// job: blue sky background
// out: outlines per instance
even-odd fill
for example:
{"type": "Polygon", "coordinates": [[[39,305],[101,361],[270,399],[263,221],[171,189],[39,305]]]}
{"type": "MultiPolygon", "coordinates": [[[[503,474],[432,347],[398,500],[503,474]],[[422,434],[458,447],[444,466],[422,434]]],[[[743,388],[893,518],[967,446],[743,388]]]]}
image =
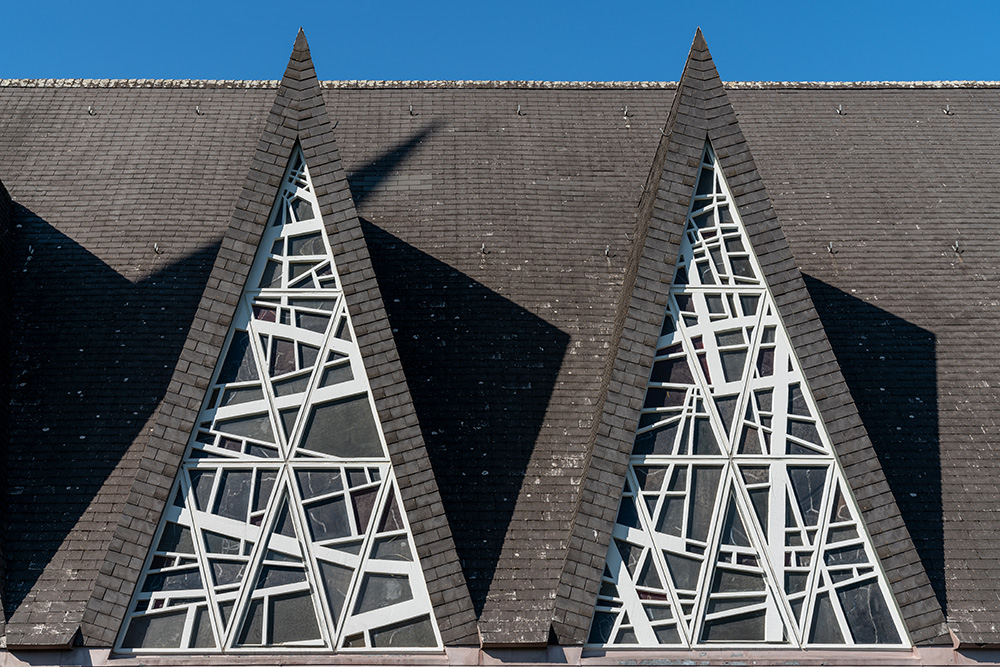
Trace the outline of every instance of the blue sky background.
{"type": "Polygon", "coordinates": [[[0,15],[5,25],[0,43],[0,78],[129,78],[276,79],[282,75],[298,26],[304,26],[321,79],[677,80],[696,27],[701,25],[724,80],[1000,80],[1000,2],[955,1],[781,2],[716,0],[531,2],[513,0],[502,2],[413,0],[406,2],[300,0],[296,2],[216,2],[210,1],[57,2],[0,0],[0,15]]]}

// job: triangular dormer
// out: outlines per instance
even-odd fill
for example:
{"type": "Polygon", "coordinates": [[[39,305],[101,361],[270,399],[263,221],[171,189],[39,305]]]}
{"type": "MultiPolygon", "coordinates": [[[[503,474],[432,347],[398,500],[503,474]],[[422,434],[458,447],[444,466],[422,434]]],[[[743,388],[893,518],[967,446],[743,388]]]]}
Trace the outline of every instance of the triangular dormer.
{"type": "Polygon", "coordinates": [[[475,642],[474,616],[402,373],[304,34],[300,31],[237,206],[133,486],[129,511],[120,524],[85,620],[88,632],[124,652],[179,652],[429,650],[475,642]],[[119,628],[101,620],[118,618],[119,628]]]}
{"type": "Polygon", "coordinates": [[[560,598],[555,627],[562,641],[581,641],[596,646],[894,646],[940,641],[946,634],[925,573],[912,566],[917,558],[791,254],[700,30],[683,71],[641,204],[636,246],[625,282],[617,345],[608,369],[607,386],[560,598]]]}

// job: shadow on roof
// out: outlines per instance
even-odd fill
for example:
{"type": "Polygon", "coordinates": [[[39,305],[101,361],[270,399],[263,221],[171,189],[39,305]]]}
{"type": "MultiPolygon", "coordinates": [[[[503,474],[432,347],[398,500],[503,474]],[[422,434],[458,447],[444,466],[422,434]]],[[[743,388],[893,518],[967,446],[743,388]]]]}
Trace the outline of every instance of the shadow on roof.
{"type": "Polygon", "coordinates": [[[95,255],[26,208],[15,204],[15,222],[20,225],[15,238],[14,320],[20,323],[12,335],[12,372],[11,439],[9,449],[7,588],[4,600],[11,618],[23,604],[21,616],[35,608],[47,612],[53,601],[36,599],[32,590],[41,577],[56,582],[44,587],[46,595],[61,591],[59,603],[82,612],[132,482],[136,462],[145,441],[143,429],[164,394],[219,247],[214,242],[167,265],[134,284],[95,255]]]}
{"type": "Polygon", "coordinates": [[[349,174],[348,180],[356,208],[360,207],[363,201],[387,179],[405,159],[421,142],[439,129],[443,123],[438,120],[434,120],[408,139],[397,144],[357,170],[349,174]]]}
{"type": "Polygon", "coordinates": [[[944,565],[942,490],[938,419],[936,340],[931,332],[844,292],[816,278],[802,274],[903,518],[942,608],[947,610],[944,565]]]}
{"type": "Polygon", "coordinates": [[[421,251],[362,218],[362,226],[395,340],[477,615],[485,603],[524,478],[569,341],[570,336],[454,268],[421,251]]]}

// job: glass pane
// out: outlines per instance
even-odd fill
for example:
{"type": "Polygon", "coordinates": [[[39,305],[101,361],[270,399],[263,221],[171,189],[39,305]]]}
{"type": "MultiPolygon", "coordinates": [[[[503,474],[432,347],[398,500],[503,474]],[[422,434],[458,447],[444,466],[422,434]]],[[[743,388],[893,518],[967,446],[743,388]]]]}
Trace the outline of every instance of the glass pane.
{"type": "Polygon", "coordinates": [[[632,528],[639,528],[639,522],[638,513],[633,497],[623,497],[620,502],[620,507],[616,522],[620,525],[632,528]]]}
{"type": "Polygon", "coordinates": [[[327,599],[335,624],[338,624],[342,614],[345,602],[354,571],[348,567],[323,561],[318,561],[327,599]]]}
{"type": "Polygon", "coordinates": [[[315,216],[312,206],[309,202],[301,198],[297,197],[290,202],[293,214],[297,221],[304,221],[313,219],[315,216]]]}
{"type": "Polygon", "coordinates": [[[744,349],[739,351],[724,351],[720,353],[725,379],[728,382],[734,382],[742,379],[747,353],[744,349]]]}
{"type": "Polygon", "coordinates": [[[225,420],[221,420],[214,425],[217,430],[239,437],[251,438],[272,444],[276,442],[271,424],[267,414],[261,414],[225,420]]]}
{"type": "Polygon", "coordinates": [[[659,519],[656,525],[656,531],[668,535],[679,537],[683,536],[684,498],[668,497],[663,499],[663,504],[659,519]]]}
{"type": "Polygon", "coordinates": [[[643,552],[643,548],[639,546],[621,540],[615,539],[614,542],[624,563],[626,568],[630,575],[634,576],[639,559],[643,552]]]}
{"type": "Polygon", "coordinates": [[[166,592],[196,590],[200,593],[202,586],[200,572],[195,568],[182,570],[148,574],[142,588],[143,592],[166,592]]]}
{"type": "Polygon", "coordinates": [[[693,384],[694,380],[689,366],[686,359],[681,359],[661,361],[654,363],[650,380],[652,382],[658,382],[678,384],[693,384]]]}
{"type": "Polygon", "coordinates": [[[302,497],[306,499],[342,490],[343,484],[339,470],[297,470],[296,475],[302,493],[302,497]]]}
{"type": "Polygon", "coordinates": [[[634,448],[634,454],[650,454],[663,455],[672,453],[675,444],[680,421],[675,421],[658,428],[637,435],[634,448]]]}
{"type": "Polygon", "coordinates": [[[381,457],[382,450],[370,404],[367,395],[358,396],[315,406],[306,424],[301,446],[311,450],[340,457],[351,458],[381,457]]]}
{"type": "Polygon", "coordinates": [[[399,535],[389,537],[380,538],[375,541],[372,553],[372,558],[382,560],[413,561],[406,535],[399,535]]]}
{"type": "Polygon", "coordinates": [[[219,492],[217,496],[216,508],[213,513],[224,517],[244,521],[247,517],[247,511],[250,499],[252,476],[252,471],[223,471],[220,479],[219,492]]]}
{"type": "Polygon", "coordinates": [[[264,509],[271,496],[277,476],[276,471],[259,471],[259,476],[254,497],[253,511],[260,511],[264,509]]]}
{"type": "Polygon", "coordinates": [[[715,455],[719,454],[719,447],[709,419],[696,419],[695,424],[694,435],[692,449],[692,453],[696,455],[715,455]]]}
{"type": "Polygon", "coordinates": [[[371,631],[372,646],[378,648],[409,648],[432,647],[438,645],[429,617],[425,616],[417,619],[402,622],[382,627],[371,631]]]}
{"type": "Polygon", "coordinates": [[[210,560],[210,568],[213,580],[216,586],[224,586],[240,582],[242,580],[245,569],[244,563],[210,560]]]}
{"type": "Polygon", "coordinates": [[[686,390],[682,389],[650,388],[647,390],[643,408],[647,409],[669,407],[677,407],[683,405],[686,394],[686,390]]]}
{"type": "Polygon", "coordinates": [[[359,531],[366,531],[374,506],[378,489],[376,488],[370,488],[359,491],[351,492],[351,494],[357,524],[359,531]]]}
{"type": "Polygon", "coordinates": [[[211,625],[211,620],[207,608],[199,607],[196,613],[194,623],[193,634],[190,644],[191,648],[215,648],[216,644],[211,625]]]}
{"type": "Polygon", "coordinates": [[[380,574],[366,574],[363,579],[354,612],[356,614],[382,608],[412,599],[412,593],[408,579],[405,575],[380,574]]]}
{"type": "Polygon", "coordinates": [[[760,641],[764,640],[765,622],[765,612],[763,610],[747,614],[706,621],[703,632],[703,640],[709,642],[721,642],[760,641]]]}
{"type": "Polygon", "coordinates": [[[402,529],[404,525],[397,503],[395,495],[390,487],[390,496],[389,503],[384,512],[378,527],[379,533],[383,532],[402,529]]]}
{"type": "Polygon", "coordinates": [[[810,643],[825,644],[841,644],[845,642],[830,599],[828,593],[824,592],[817,595],[809,638],[810,643]]]}
{"type": "Polygon", "coordinates": [[[714,467],[697,467],[692,470],[691,491],[692,499],[688,532],[688,537],[703,542],[707,540],[708,533],[715,510],[715,500],[721,474],[721,469],[714,467]]]}
{"type": "Polygon", "coordinates": [[[240,633],[238,643],[245,645],[259,645],[263,643],[262,631],[263,625],[264,606],[262,600],[257,599],[251,601],[242,629],[240,633]]]}
{"type": "Polygon", "coordinates": [[[310,532],[314,540],[322,540],[352,535],[344,496],[338,496],[317,504],[306,506],[306,514],[310,532]]]}
{"type": "Polygon", "coordinates": [[[697,587],[701,564],[699,560],[670,552],[664,551],[664,555],[671,578],[675,583],[676,587],[683,590],[692,591],[697,587]]]}
{"type": "Polygon", "coordinates": [[[588,643],[595,644],[605,644],[610,640],[617,617],[617,613],[596,611],[592,623],[590,633],[588,639],[588,643]]]}
{"type": "Polygon", "coordinates": [[[321,637],[310,593],[306,592],[280,596],[271,597],[268,618],[268,622],[271,644],[281,644],[300,641],[315,640],[321,637]]]}
{"type": "Polygon", "coordinates": [[[263,399],[263,393],[258,387],[244,388],[227,389],[223,395],[221,405],[226,406],[239,404],[263,399]]]}
{"type": "Polygon", "coordinates": [[[148,649],[165,648],[179,648],[181,644],[181,638],[187,611],[176,612],[138,617],[132,619],[123,641],[123,648],[144,648],[148,649]]]}
{"type": "Polygon", "coordinates": [[[293,378],[274,382],[272,384],[276,396],[280,397],[302,393],[307,389],[310,378],[308,374],[293,378]]]}
{"type": "Polygon", "coordinates": [[[218,383],[223,384],[254,380],[258,379],[257,369],[250,346],[249,336],[246,331],[237,330],[233,335],[227,355],[219,374],[218,383]]]}
{"type": "Polygon", "coordinates": [[[788,473],[803,520],[807,526],[813,526],[817,524],[821,509],[821,504],[826,478],[827,471],[825,467],[789,467],[788,473]]]}
{"type": "Polygon", "coordinates": [[[163,531],[161,538],[157,547],[157,551],[164,552],[172,552],[186,554],[195,554],[192,537],[190,529],[175,523],[167,523],[163,531]]]}
{"type": "Polygon", "coordinates": [[[259,286],[261,289],[276,288],[281,288],[282,266],[281,262],[269,259],[266,264],[262,273],[262,277],[259,286]]]}
{"type": "Polygon", "coordinates": [[[349,381],[354,379],[352,370],[349,363],[325,369],[320,382],[320,386],[325,387],[332,386],[340,383],[349,381]]]}
{"type": "Polygon", "coordinates": [[[838,590],[837,595],[847,620],[848,627],[856,644],[899,644],[900,639],[884,596],[875,579],[867,582],[851,585],[838,590]]]}
{"type": "Polygon", "coordinates": [[[307,313],[297,313],[296,318],[296,323],[298,327],[311,331],[321,333],[325,332],[330,320],[330,316],[326,316],[307,313]]]}
{"type": "Polygon", "coordinates": [[[258,580],[258,588],[269,588],[305,582],[306,577],[303,569],[292,567],[264,566],[261,570],[258,580]]]}
{"type": "MultiPolygon", "coordinates": [[[[288,238],[289,255],[325,255],[326,251],[322,239],[321,232],[312,233],[288,238]]],[[[308,207],[308,202],[302,202],[308,207]]]]}

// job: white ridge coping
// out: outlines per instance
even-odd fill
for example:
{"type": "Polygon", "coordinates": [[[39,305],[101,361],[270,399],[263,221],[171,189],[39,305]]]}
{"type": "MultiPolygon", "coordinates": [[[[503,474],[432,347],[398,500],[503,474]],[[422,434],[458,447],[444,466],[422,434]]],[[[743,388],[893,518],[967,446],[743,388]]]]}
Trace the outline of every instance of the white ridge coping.
{"type": "MultiPolygon", "coordinates": [[[[450,81],[444,80],[422,81],[398,80],[379,81],[357,80],[334,80],[319,82],[323,89],[554,89],[577,90],[672,90],[677,88],[677,82],[612,81],[608,82],[562,81],[474,80],[450,81]]],[[[0,80],[0,87],[19,88],[143,88],[186,89],[276,89],[280,82],[276,80],[121,79],[36,79],[15,78],[0,80]]],[[[803,89],[990,89],[1000,88],[1000,81],[864,81],[852,82],[792,81],[786,82],[764,81],[733,81],[724,84],[727,89],[737,90],[772,89],[778,90],[803,89]]]]}

